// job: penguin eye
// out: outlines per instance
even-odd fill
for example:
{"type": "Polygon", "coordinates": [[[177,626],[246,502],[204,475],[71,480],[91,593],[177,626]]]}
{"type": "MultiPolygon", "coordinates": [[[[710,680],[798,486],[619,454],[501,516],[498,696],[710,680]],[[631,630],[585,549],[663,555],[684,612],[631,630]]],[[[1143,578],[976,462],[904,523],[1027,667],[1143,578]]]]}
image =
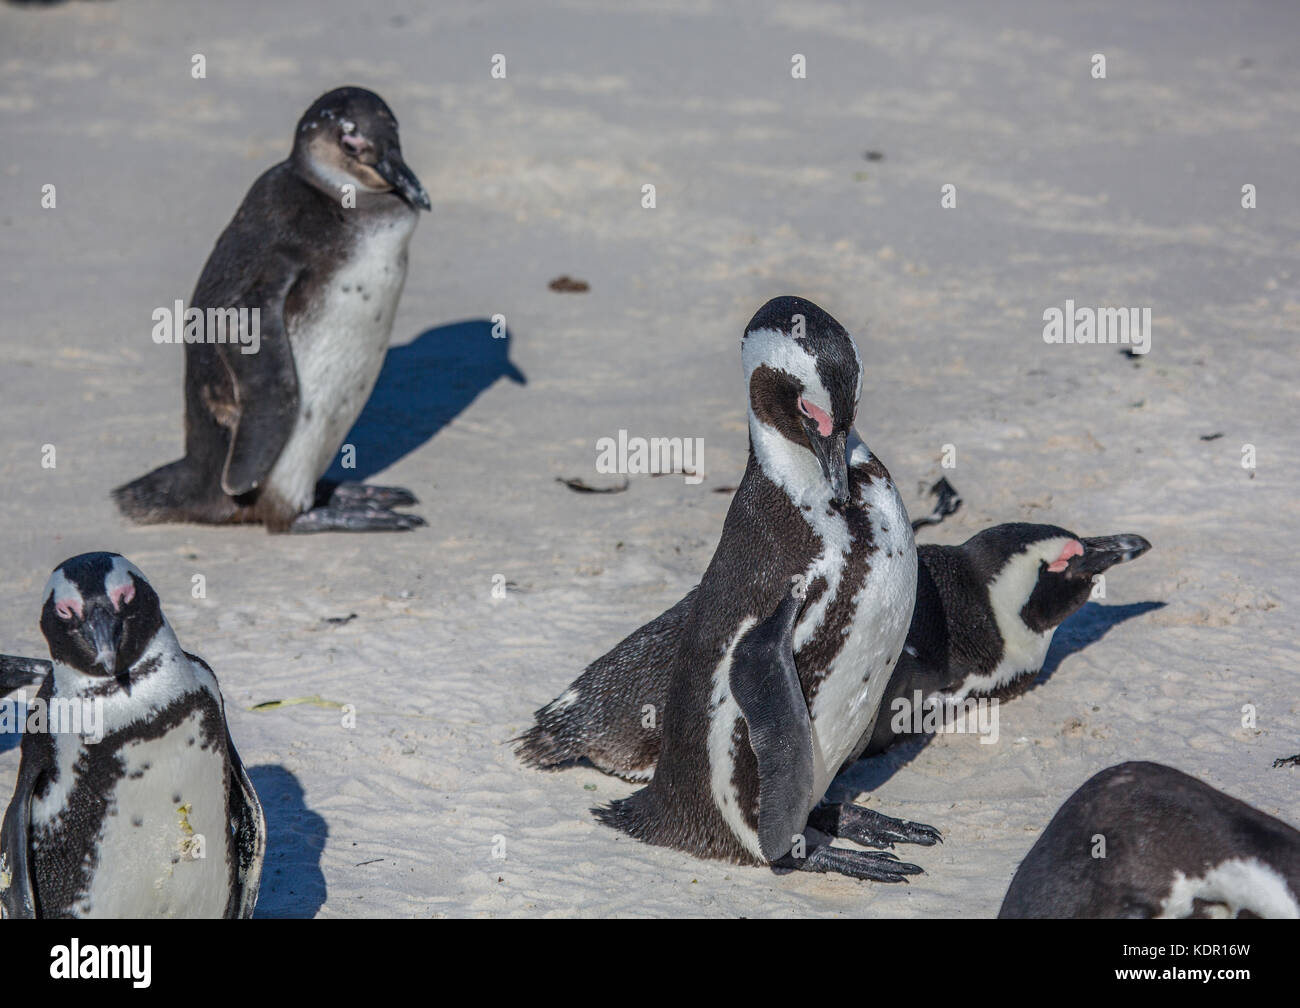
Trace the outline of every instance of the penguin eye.
{"type": "Polygon", "coordinates": [[[71,620],[76,614],[76,608],[70,600],[66,600],[55,603],[55,613],[63,620],[71,620]]]}
{"type": "Polygon", "coordinates": [[[824,437],[830,436],[834,426],[832,417],[819,407],[800,397],[797,401],[797,407],[800,413],[813,421],[820,435],[824,437]]]}

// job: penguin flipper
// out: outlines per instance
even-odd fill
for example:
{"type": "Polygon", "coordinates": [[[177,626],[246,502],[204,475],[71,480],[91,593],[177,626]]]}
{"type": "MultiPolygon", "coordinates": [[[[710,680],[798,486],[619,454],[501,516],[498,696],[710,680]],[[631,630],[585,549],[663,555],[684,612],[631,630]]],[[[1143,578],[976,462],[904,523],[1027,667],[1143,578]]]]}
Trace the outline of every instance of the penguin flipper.
{"type": "Polygon", "coordinates": [[[265,297],[256,292],[242,296],[234,307],[259,308],[259,334],[255,345],[241,338],[212,346],[230,376],[234,402],[209,402],[214,415],[234,418],[228,452],[221,476],[222,492],[235,497],[254,491],[266,479],[293,431],[299,407],[299,386],[291,346],[284,323],[284,303],[297,277],[287,272],[279,282],[269,285],[265,297]],[[245,352],[250,344],[257,346],[256,352],[245,352]]]}
{"type": "Polygon", "coordinates": [[[234,746],[225,717],[224,699],[214,672],[203,658],[188,652],[181,652],[194,666],[204,687],[215,701],[222,718],[229,772],[227,784],[231,837],[237,861],[235,868],[235,883],[225,913],[226,919],[246,919],[252,916],[258,896],[266,846],[266,824],[261,802],[234,746]]]}
{"type": "Polygon", "coordinates": [[[758,838],[764,858],[773,863],[791,850],[795,835],[803,831],[811,802],[815,773],[811,722],[794,661],[793,631],[804,600],[790,591],[768,619],[749,630],[735,647],[729,675],[730,690],[745,720],[750,744],[757,762],[759,778],[758,838]]]}
{"type": "Polygon", "coordinates": [[[251,918],[256,905],[265,855],[266,839],[265,815],[259,799],[234,746],[227,726],[226,743],[230,766],[229,785],[233,835],[237,858],[237,886],[226,916],[241,919],[251,918]]]}
{"type": "Polygon", "coordinates": [[[18,782],[0,829],[0,907],[5,918],[20,919],[35,919],[38,914],[28,855],[30,847],[30,805],[38,774],[32,767],[32,763],[26,760],[21,763],[18,782]]]}
{"type": "Polygon", "coordinates": [[[52,670],[52,663],[48,660],[6,655],[0,655],[0,695],[6,695],[20,688],[38,683],[52,670]]]}

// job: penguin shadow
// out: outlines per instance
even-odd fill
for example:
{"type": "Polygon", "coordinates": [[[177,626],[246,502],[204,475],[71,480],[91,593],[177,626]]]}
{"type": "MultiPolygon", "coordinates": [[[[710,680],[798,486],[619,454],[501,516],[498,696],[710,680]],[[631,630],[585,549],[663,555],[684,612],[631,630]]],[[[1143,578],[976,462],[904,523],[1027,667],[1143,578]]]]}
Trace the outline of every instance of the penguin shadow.
{"type": "Polygon", "coordinates": [[[320,861],[329,830],[325,819],[305,806],[302,787],[294,774],[279,765],[265,764],[247,769],[263,808],[267,825],[267,847],[255,918],[310,918],[315,916],[326,899],[327,891],[320,861]]]}
{"type": "Polygon", "coordinates": [[[1158,600],[1120,605],[1100,605],[1090,601],[1060,625],[1055,632],[1042,668],[1029,688],[1035,689],[1049,680],[1065,658],[1097,642],[1112,628],[1128,620],[1165,607],[1166,603],[1158,600]]]}
{"type": "MultiPolygon", "coordinates": [[[[1090,602],[1057,627],[1041,670],[1028,686],[1017,695],[1037,688],[1051,678],[1065,658],[1097,642],[1113,627],[1130,619],[1164,607],[1166,602],[1148,601],[1121,605],[1105,606],[1090,602]]],[[[874,790],[913,760],[931,743],[933,735],[912,736],[874,756],[862,758],[835,778],[827,797],[833,801],[852,801],[856,795],[874,790]]]]}
{"type": "Polygon", "coordinates": [[[493,324],[489,319],[473,319],[428,329],[407,344],[389,348],[374,389],[344,443],[355,446],[355,468],[344,468],[342,452],[323,479],[327,484],[368,479],[426,443],[500,377],[523,385],[527,377],[508,359],[512,336],[504,327],[496,337],[493,324]]]}

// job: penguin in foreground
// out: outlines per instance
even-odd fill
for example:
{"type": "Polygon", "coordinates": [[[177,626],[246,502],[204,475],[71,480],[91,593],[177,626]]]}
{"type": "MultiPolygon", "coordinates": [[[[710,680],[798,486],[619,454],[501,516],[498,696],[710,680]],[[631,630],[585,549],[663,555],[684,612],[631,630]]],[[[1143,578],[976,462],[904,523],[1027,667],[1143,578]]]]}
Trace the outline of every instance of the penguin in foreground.
{"type": "Polygon", "coordinates": [[[1057,918],[1300,917],[1300,831],[1176,769],[1150,762],[1127,762],[1102,771],[1086,782],[1063,804],[1016,871],[998,915],[1004,918],[1057,918]]]}
{"type": "Polygon", "coordinates": [[[877,754],[909,734],[916,694],[926,701],[952,706],[971,696],[995,695],[1004,700],[1027,690],[1042,667],[1056,627],[1088,602],[1095,577],[1116,564],[1137,558],[1150,549],[1151,543],[1135,533],[1085,539],[1057,526],[1010,522],[983,530],[959,546],[919,545],[917,599],[904,652],[894,671],[882,709],[863,754],[877,754]]]}
{"type": "MultiPolygon", "coordinates": [[[[749,322],[741,345],[749,396],[750,457],[731,505],[717,550],[698,587],[675,609],[679,623],[661,713],[664,737],[652,778],[644,789],[595,812],[600,820],[648,843],[670,846],[701,857],[894,882],[922,870],[889,854],[830,846],[836,835],[867,846],[888,847],[899,841],[930,845],[940,840],[937,830],[851,805],[818,807],[833,776],[872,722],[904,640],[913,602],[916,573],[915,548],[906,512],[888,472],[852,429],[861,388],[861,367],[852,337],[820,307],[798,297],[781,297],[768,302],[749,322]]],[[[651,623],[645,647],[652,653],[661,644],[651,623]]]]}
{"type": "Polygon", "coordinates": [[[262,807],[229,736],[221,693],[211,669],[200,658],[183,652],[145,575],[120,555],[100,552],[72,557],[53,571],[45,588],[40,622],[54,665],[29,706],[16,788],[0,829],[0,906],[8,917],[192,918],[251,917],[256,902],[267,835],[262,807]],[[33,719],[43,714],[44,725],[37,729],[33,719]]]}
{"type": "MultiPolygon", "coordinates": [[[[850,755],[874,755],[910,734],[910,706],[918,689],[925,698],[939,692],[947,704],[996,691],[1002,698],[1028,686],[1042,666],[1055,628],[1088,601],[1093,577],[1150,549],[1146,539],[1130,534],[1085,539],[1056,526],[1009,523],[985,529],[960,546],[919,545],[916,598],[905,647],[891,678],[871,734],[850,755]],[[908,702],[907,716],[896,721],[896,706],[901,697],[908,702]]],[[[647,707],[662,711],[681,629],[695,604],[698,586],[676,605],[591,664],[563,695],[535,713],[536,724],[521,737],[520,753],[531,765],[550,769],[584,758],[603,771],[632,780],[646,780],[653,773],[662,740],[661,726],[645,717],[647,707]]]]}
{"type": "Polygon", "coordinates": [[[431,209],[427,194],[401,156],[396,118],[378,95],[358,87],[343,87],[319,97],[299,120],[290,157],[266,171],[253,185],[204,265],[189,307],[203,312],[208,331],[185,347],[186,455],[112,492],[122,513],[137,522],[264,523],[273,532],[405,530],[424,524],[420,517],[392,510],[416,502],[410,491],[352,483],[318,484],[371,393],[382,366],[407,269],[407,248],[421,209],[431,209]]]}

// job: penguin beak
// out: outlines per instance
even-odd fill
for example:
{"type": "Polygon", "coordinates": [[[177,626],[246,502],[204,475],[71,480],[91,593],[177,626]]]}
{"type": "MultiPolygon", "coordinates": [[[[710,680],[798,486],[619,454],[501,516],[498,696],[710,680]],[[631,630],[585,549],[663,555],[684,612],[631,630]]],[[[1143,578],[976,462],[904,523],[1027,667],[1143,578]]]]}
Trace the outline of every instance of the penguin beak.
{"type": "Polygon", "coordinates": [[[1135,534],[1121,534],[1112,536],[1079,539],[1085,551],[1080,555],[1070,559],[1069,573],[1090,577],[1105,571],[1115,564],[1135,559],[1150,549],[1152,545],[1144,538],[1135,534]]]}
{"type": "Polygon", "coordinates": [[[849,486],[848,470],[846,456],[846,433],[833,433],[825,438],[819,433],[815,424],[805,421],[804,426],[813,452],[820,464],[824,475],[830,487],[832,499],[836,504],[843,505],[848,502],[849,486]]]}
{"type": "Polygon", "coordinates": [[[431,210],[431,203],[427,194],[419,180],[403,160],[399,147],[395,143],[386,147],[383,154],[373,167],[410,205],[427,211],[431,210]]]}
{"type": "Polygon", "coordinates": [[[114,676],[116,669],[116,621],[110,613],[103,609],[94,609],[86,622],[95,651],[93,664],[101,667],[107,676],[114,676]]]}

